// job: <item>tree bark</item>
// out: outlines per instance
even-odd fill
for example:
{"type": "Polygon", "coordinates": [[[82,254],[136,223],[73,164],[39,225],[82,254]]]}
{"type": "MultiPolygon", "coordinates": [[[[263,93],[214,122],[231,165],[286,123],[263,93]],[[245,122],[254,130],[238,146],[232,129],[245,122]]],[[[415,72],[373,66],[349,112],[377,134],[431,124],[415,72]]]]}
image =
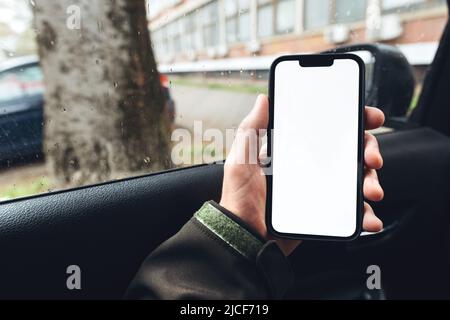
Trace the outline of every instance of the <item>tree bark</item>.
{"type": "Polygon", "coordinates": [[[58,185],[77,186],[120,178],[126,176],[165,169],[171,167],[169,125],[164,109],[165,99],[162,92],[151,46],[146,14],[145,0],[35,0],[34,14],[40,60],[45,79],[45,135],[44,145],[47,163],[58,185]],[[79,29],[68,28],[67,19],[77,18],[66,12],[73,4],[79,8],[81,21],[79,29]]]}

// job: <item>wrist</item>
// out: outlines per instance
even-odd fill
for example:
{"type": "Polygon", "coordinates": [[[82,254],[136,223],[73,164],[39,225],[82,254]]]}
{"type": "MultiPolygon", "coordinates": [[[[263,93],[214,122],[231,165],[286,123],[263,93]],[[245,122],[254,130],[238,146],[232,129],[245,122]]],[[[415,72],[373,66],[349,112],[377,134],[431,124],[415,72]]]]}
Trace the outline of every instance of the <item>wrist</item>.
{"type": "Polygon", "coordinates": [[[262,239],[267,240],[267,230],[264,219],[260,217],[264,217],[264,210],[261,214],[261,209],[251,205],[240,206],[235,204],[235,202],[228,202],[223,197],[218,205],[216,202],[216,205],[220,206],[227,215],[236,220],[246,228],[255,233],[262,239]]]}
{"type": "Polygon", "coordinates": [[[257,253],[266,242],[262,237],[251,228],[250,228],[237,217],[226,209],[213,201],[208,201],[194,214],[194,218],[208,228],[213,233],[243,255],[252,259],[256,257],[257,253]]]}
{"type": "Polygon", "coordinates": [[[215,203],[216,205],[222,207],[221,212],[226,212],[230,217],[234,217],[234,219],[248,230],[260,237],[263,241],[274,240],[276,241],[279,247],[286,256],[289,256],[301,242],[297,240],[278,239],[268,234],[265,219],[265,207],[261,208],[256,205],[252,205],[250,201],[246,201],[246,205],[236,205],[237,201],[232,201],[228,202],[226,197],[222,197],[220,204],[215,203]]]}

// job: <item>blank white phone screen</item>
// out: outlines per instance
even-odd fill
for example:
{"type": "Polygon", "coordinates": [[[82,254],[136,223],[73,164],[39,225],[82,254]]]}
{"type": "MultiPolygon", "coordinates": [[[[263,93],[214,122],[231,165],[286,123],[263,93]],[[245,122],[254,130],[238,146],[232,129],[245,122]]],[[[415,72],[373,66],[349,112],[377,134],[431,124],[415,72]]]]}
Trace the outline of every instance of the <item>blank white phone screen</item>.
{"type": "Polygon", "coordinates": [[[337,237],[350,237],[356,232],[357,224],[358,160],[359,74],[359,64],[351,59],[335,59],[333,65],[328,67],[301,67],[298,61],[282,61],[276,64],[274,86],[274,120],[273,145],[272,225],[276,232],[283,233],[337,237]]]}

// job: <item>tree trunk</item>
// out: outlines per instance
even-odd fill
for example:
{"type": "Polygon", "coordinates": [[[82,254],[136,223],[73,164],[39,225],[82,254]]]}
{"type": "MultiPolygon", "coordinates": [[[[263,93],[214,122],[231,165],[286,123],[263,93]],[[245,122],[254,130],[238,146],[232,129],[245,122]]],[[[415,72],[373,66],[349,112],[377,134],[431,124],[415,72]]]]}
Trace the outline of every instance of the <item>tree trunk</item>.
{"type": "Polygon", "coordinates": [[[41,65],[44,73],[46,89],[45,96],[45,133],[44,150],[49,168],[59,186],[72,186],[90,184],[136,174],[165,169],[171,166],[170,156],[169,125],[164,109],[165,101],[160,84],[154,56],[151,47],[146,15],[145,0],[57,0],[36,0],[34,7],[35,25],[41,65]],[[81,21],[80,29],[72,29],[75,24],[67,19],[77,19],[74,6],[79,9],[81,21]]]}

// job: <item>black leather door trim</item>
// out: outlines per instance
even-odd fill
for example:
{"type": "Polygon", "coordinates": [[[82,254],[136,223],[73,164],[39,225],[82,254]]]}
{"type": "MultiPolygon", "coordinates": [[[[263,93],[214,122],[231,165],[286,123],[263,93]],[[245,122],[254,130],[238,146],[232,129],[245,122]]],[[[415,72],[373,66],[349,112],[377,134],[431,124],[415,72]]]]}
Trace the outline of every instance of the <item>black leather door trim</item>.
{"type": "Polygon", "coordinates": [[[207,199],[219,200],[223,170],[223,165],[212,164],[152,175],[46,195],[0,204],[0,298],[120,298],[143,259],[158,245],[177,231],[207,199]],[[66,267],[73,264],[79,265],[82,273],[82,289],[78,291],[71,291],[66,288],[66,267]]]}

